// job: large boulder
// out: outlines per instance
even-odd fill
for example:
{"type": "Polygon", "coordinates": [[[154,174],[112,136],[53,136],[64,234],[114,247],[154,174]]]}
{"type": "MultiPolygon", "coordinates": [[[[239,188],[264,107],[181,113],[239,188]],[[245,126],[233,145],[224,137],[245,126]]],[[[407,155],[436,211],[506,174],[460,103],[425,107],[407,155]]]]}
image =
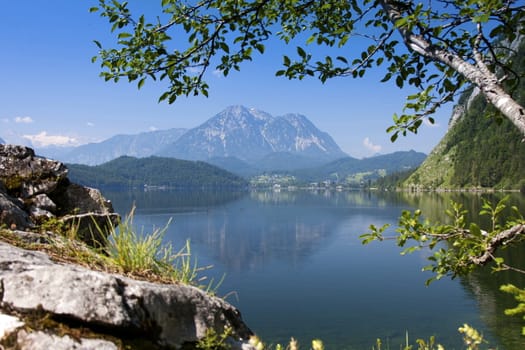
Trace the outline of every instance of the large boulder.
{"type": "MultiPolygon", "coordinates": [[[[45,253],[25,250],[0,242],[0,286],[2,287],[0,305],[2,309],[27,313],[33,310],[48,313],[51,317],[108,333],[125,334],[148,339],[159,347],[180,348],[185,345],[194,343],[206,335],[207,330],[213,329],[220,334],[227,327],[232,327],[237,348],[250,349],[246,341],[252,333],[242,320],[238,310],[223,300],[209,295],[197,288],[186,285],[167,285],[134,280],[120,275],[94,271],[76,265],[54,263],[45,253]]],[[[31,337],[24,333],[16,335],[18,342],[30,343],[37,335],[31,337]]],[[[45,341],[67,342],[72,340],[51,337],[45,341]]]]}
{"type": "Polygon", "coordinates": [[[111,203],[103,197],[99,190],[85,187],[70,182],[67,176],[68,171],[64,164],[60,162],[36,156],[32,149],[22,146],[0,144],[0,225],[22,229],[29,228],[54,218],[78,229],[79,238],[93,245],[104,241],[108,228],[117,224],[120,217],[114,213],[111,203]]]}
{"type": "Polygon", "coordinates": [[[55,189],[60,181],[66,178],[67,174],[67,169],[62,163],[35,156],[34,150],[26,147],[15,145],[0,145],[0,179],[4,184],[8,192],[22,198],[28,198],[41,193],[50,193],[55,189]]]}

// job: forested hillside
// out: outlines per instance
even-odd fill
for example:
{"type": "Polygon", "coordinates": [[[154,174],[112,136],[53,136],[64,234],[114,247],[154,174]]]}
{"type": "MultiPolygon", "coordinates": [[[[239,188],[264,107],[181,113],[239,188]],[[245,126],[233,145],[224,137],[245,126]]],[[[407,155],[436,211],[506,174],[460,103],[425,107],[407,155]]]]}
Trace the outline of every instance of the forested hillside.
{"type": "Polygon", "coordinates": [[[248,185],[245,180],[218,167],[199,161],[189,161],[158,157],[140,158],[129,157],[125,156],[97,166],[90,166],[75,164],[67,165],[71,181],[87,186],[96,187],[103,187],[124,188],[128,187],[161,186],[171,188],[186,188],[190,189],[201,188],[244,188],[248,185]]]}
{"type": "MultiPolygon", "coordinates": [[[[404,182],[404,186],[419,186],[427,188],[467,188],[478,187],[504,189],[517,189],[525,186],[525,144],[519,131],[491,105],[487,104],[484,98],[471,89],[463,94],[456,109],[457,115],[452,118],[452,123],[446,135],[417,171],[404,182]]],[[[523,41],[513,61],[513,68],[520,73],[525,69],[525,44],[523,41]]],[[[518,81],[514,95],[521,104],[525,103],[525,81],[518,81]]]]}
{"type": "Polygon", "coordinates": [[[344,158],[313,168],[298,170],[291,173],[302,181],[308,182],[311,181],[321,181],[330,179],[339,182],[353,183],[377,179],[389,174],[405,171],[416,168],[423,162],[426,157],[424,153],[412,151],[401,151],[383,155],[368,158],[360,159],[349,157],[344,158]]]}

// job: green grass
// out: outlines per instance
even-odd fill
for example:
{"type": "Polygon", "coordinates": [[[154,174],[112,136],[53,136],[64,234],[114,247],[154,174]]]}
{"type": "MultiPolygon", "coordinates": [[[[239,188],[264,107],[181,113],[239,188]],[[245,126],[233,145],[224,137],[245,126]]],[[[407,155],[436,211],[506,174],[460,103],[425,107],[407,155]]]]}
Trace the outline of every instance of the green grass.
{"type": "Polygon", "coordinates": [[[196,258],[192,256],[190,243],[188,239],[182,248],[176,251],[170,242],[164,242],[165,234],[170,224],[171,220],[162,228],[156,228],[151,233],[137,232],[134,227],[133,220],[135,208],[134,207],[122,222],[107,235],[102,235],[108,237],[102,246],[110,261],[118,267],[122,273],[138,276],[142,276],[152,280],[171,283],[180,283],[198,286],[198,287],[213,295],[219,286],[222,279],[217,283],[212,280],[207,284],[203,284],[208,278],[198,276],[201,271],[211,268],[211,266],[199,267],[196,258]]]}
{"type": "Polygon", "coordinates": [[[54,221],[43,225],[38,229],[39,233],[32,233],[40,238],[28,241],[6,228],[0,230],[0,240],[25,249],[45,251],[55,261],[75,263],[95,270],[123,274],[128,277],[162,283],[179,283],[196,286],[211,294],[215,294],[222,281],[208,280],[207,276],[201,276],[201,272],[212,267],[199,267],[196,259],[192,254],[189,239],[179,250],[175,250],[171,242],[164,242],[165,235],[171,220],[163,228],[153,229],[152,233],[137,232],[133,226],[134,208],[129,213],[116,227],[106,225],[111,228],[109,232],[102,232],[102,228],[97,227],[98,233],[92,236],[108,237],[96,247],[91,247],[80,241],[77,232],[78,226],[65,227],[57,225],[54,221]]]}

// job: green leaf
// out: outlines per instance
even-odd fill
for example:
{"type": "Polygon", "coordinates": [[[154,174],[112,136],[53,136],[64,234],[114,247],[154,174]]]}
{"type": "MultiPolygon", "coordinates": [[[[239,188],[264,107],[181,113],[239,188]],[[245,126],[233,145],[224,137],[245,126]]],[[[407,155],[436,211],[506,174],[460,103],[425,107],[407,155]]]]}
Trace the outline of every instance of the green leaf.
{"type": "Polygon", "coordinates": [[[143,79],[139,80],[137,87],[138,85],[138,89],[142,89],[140,88],[144,85],[146,78],[141,78],[143,79]]]}
{"type": "Polygon", "coordinates": [[[311,42],[315,41],[316,37],[315,33],[314,35],[311,35],[306,41],[306,43],[307,45],[313,43],[311,42]]]}
{"type": "Polygon", "coordinates": [[[337,56],[336,59],[346,64],[348,64],[348,61],[345,57],[341,56],[337,56]]]}
{"type": "Polygon", "coordinates": [[[453,84],[449,79],[445,79],[443,82],[444,87],[447,92],[450,92],[455,90],[455,86],[453,84]]]}
{"type": "Polygon", "coordinates": [[[170,93],[168,90],[167,92],[165,92],[159,97],[158,102],[161,102],[165,100],[169,97],[170,93]]]}
{"type": "Polygon", "coordinates": [[[380,82],[386,82],[391,79],[392,75],[392,73],[387,73],[380,82]]]}
{"type": "Polygon", "coordinates": [[[399,19],[395,22],[395,26],[398,28],[400,28],[404,26],[408,23],[408,17],[404,17],[399,19]]]}
{"type": "Polygon", "coordinates": [[[303,48],[302,48],[298,46],[297,49],[297,51],[298,55],[304,59],[306,57],[306,53],[303,48]]]}
{"type": "Polygon", "coordinates": [[[264,54],[265,50],[265,46],[262,44],[258,44],[257,46],[256,44],[256,49],[262,54],[264,54]]]}
{"type": "Polygon", "coordinates": [[[399,88],[403,88],[404,82],[403,78],[402,77],[398,75],[396,78],[396,84],[399,88]]]}
{"type": "Polygon", "coordinates": [[[395,132],[391,137],[391,139],[390,137],[391,142],[395,142],[397,139],[399,135],[398,136],[398,132],[395,132]]]}
{"type": "Polygon", "coordinates": [[[480,227],[475,223],[471,223],[470,226],[470,233],[478,237],[481,237],[482,235],[480,227]]]}

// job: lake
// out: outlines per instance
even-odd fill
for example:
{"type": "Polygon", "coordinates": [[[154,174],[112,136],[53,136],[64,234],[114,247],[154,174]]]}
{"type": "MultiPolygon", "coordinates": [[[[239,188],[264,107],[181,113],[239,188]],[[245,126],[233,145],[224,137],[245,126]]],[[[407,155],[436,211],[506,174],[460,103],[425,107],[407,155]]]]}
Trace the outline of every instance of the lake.
{"type": "MultiPolygon", "coordinates": [[[[214,265],[200,274],[217,280],[226,275],[217,293],[238,307],[250,328],[268,344],[285,343],[293,336],[308,350],[311,339],[322,338],[327,349],[371,349],[377,338],[381,338],[385,349],[399,349],[407,334],[411,340],[434,336],[448,349],[463,349],[461,337],[457,330],[465,322],[481,330],[492,346],[504,350],[523,349],[525,338],[520,336],[521,325],[519,317],[504,316],[503,310],[515,304],[513,298],[499,291],[498,286],[509,280],[525,286],[525,278],[508,273],[495,275],[487,271],[479,271],[465,278],[452,280],[445,278],[425,287],[425,282],[431,275],[420,270],[427,264],[425,251],[403,256],[392,241],[376,242],[363,246],[359,238],[371,225],[395,224],[402,210],[420,208],[431,220],[445,220],[443,213],[451,199],[462,202],[467,209],[479,212],[482,195],[461,193],[403,193],[352,191],[346,192],[320,192],[298,191],[234,193],[200,193],[153,191],[149,192],[104,193],[113,203],[115,210],[121,214],[128,213],[134,202],[137,207],[133,224],[140,230],[151,233],[152,227],[163,227],[172,219],[165,238],[180,248],[187,239],[191,240],[192,253],[200,266],[214,265]]],[[[514,264],[525,267],[525,246],[510,249],[508,253],[514,264]]],[[[525,197],[513,193],[511,202],[525,209],[525,197]]],[[[493,199],[501,198],[501,194],[490,194],[493,199]]]]}

